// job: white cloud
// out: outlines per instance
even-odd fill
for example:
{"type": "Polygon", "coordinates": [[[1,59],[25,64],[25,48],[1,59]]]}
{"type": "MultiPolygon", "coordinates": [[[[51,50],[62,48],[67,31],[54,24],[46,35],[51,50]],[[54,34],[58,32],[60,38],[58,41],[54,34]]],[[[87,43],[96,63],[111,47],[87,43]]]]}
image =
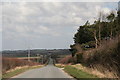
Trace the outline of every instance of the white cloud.
{"type": "Polygon", "coordinates": [[[12,1],[8,0],[2,0],[2,2],[118,2],[120,0],[33,0],[35,1],[31,0],[10,0],[12,1]]]}
{"type": "MultiPolygon", "coordinates": [[[[84,24],[89,19],[92,24],[94,20],[94,17],[97,17],[100,10],[104,12],[106,14],[110,12],[110,9],[107,7],[103,7],[104,3],[54,3],[56,2],[50,3],[27,3],[23,2],[21,3],[5,3],[1,6],[3,6],[3,26],[4,40],[8,42],[9,38],[14,39],[14,38],[17,39],[32,38],[36,39],[40,38],[42,42],[42,38],[48,38],[48,36],[50,41],[51,39],[49,38],[62,38],[58,41],[62,41],[65,42],[62,39],[66,37],[68,37],[69,44],[65,44],[67,45],[71,44],[72,40],[72,38],[76,30],[76,28],[84,24]],[[73,34],[73,35],[70,36],[70,34],[73,34]],[[6,38],[7,36],[7,40],[6,38]]],[[[32,41],[36,44],[40,42],[32,41]]],[[[44,42],[46,40],[43,40],[43,44],[44,42]]],[[[53,40],[51,41],[55,41],[57,40],[53,40]]],[[[5,45],[9,45],[9,43],[5,45]]],[[[64,42],[63,45],[65,45],[64,42]]]]}
{"type": "Polygon", "coordinates": [[[103,8],[103,12],[104,14],[108,14],[112,11],[108,8],[103,8]]]}

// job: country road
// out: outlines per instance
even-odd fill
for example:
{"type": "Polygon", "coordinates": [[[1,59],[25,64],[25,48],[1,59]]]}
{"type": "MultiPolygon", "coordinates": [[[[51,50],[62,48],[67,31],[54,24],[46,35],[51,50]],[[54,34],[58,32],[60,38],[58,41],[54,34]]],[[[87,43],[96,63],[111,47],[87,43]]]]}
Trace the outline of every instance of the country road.
{"type": "MultiPolygon", "coordinates": [[[[54,60],[50,59],[48,65],[44,67],[37,69],[30,70],[18,75],[12,78],[30,78],[28,79],[33,78],[39,78],[41,80],[40,78],[48,78],[48,80],[51,78],[51,79],[54,78],[55,79],[56,77],[56,80],[58,80],[58,78],[61,78],[64,80],[73,80],[71,76],[70,76],[62,70],[58,68],[53,65],[53,61],[54,60]]],[[[60,79],[60,80],[61,80],[62,79],[60,79]]]]}

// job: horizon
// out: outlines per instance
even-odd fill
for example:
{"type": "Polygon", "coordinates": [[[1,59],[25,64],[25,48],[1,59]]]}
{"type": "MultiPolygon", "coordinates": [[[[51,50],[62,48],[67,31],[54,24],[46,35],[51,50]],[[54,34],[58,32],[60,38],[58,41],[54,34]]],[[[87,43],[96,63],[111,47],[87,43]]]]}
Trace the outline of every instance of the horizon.
{"type": "Polygon", "coordinates": [[[52,49],[48,49],[40,48],[42,49],[36,48],[32,49],[15,49],[9,50],[11,49],[1,50],[4,51],[18,51],[31,50],[67,50],[71,48],[60,48],[52,49]]]}

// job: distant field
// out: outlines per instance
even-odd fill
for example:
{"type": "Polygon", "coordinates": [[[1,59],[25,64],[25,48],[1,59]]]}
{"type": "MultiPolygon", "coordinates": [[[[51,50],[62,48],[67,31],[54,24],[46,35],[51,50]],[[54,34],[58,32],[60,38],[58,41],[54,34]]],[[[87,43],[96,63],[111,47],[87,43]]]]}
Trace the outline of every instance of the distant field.
{"type": "MultiPolygon", "coordinates": [[[[35,56],[36,58],[37,54],[42,55],[55,54],[60,55],[67,54],[65,55],[70,54],[72,53],[68,50],[70,49],[55,49],[51,50],[41,49],[32,49],[31,51],[30,49],[30,54],[31,56],[35,56]]],[[[10,50],[5,50],[7,51],[2,51],[2,56],[7,57],[27,57],[28,55],[28,50],[12,50],[14,51],[10,50]]]]}
{"type": "MultiPolygon", "coordinates": [[[[18,59],[28,59],[28,57],[15,57],[18,59]]],[[[30,59],[38,59],[42,57],[40,57],[30,57],[30,59]]]]}

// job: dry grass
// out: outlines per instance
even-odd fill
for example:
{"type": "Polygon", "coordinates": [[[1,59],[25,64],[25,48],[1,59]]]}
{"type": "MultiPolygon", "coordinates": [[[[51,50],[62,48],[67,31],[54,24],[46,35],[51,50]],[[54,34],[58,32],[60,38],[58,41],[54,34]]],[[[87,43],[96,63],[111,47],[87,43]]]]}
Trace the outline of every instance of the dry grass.
{"type": "MultiPolygon", "coordinates": [[[[82,64],[83,64],[88,67],[98,71],[103,74],[105,75],[105,77],[113,78],[118,77],[120,77],[120,66],[119,68],[120,62],[120,37],[116,37],[118,38],[115,38],[109,41],[103,41],[101,46],[97,49],[90,50],[83,53],[82,58],[82,64]]],[[[94,72],[92,73],[96,73],[98,72],[94,72]]]]}
{"type": "MultiPolygon", "coordinates": [[[[113,78],[113,73],[109,73],[109,75],[106,71],[106,74],[101,73],[101,72],[96,69],[91,68],[83,66],[81,64],[77,64],[75,65],[71,65],[74,67],[78,69],[88,73],[91,74],[95,75],[100,78],[113,78]]],[[[115,76],[115,78],[116,78],[116,77],[115,76]]]]}
{"type": "Polygon", "coordinates": [[[63,68],[67,65],[61,64],[55,64],[55,66],[61,68],[63,68]]]}
{"type": "Polygon", "coordinates": [[[58,63],[65,64],[73,64],[75,62],[75,58],[74,58],[70,55],[68,56],[67,56],[59,60],[58,63]]]}
{"type": "Polygon", "coordinates": [[[27,66],[17,67],[8,71],[4,74],[2,76],[3,80],[5,79],[6,80],[5,78],[10,78],[24,72],[31,69],[41,68],[43,66],[41,65],[37,65],[33,66],[27,66]]]}
{"type": "Polygon", "coordinates": [[[24,66],[28,66],[41,65],[38,63],[25,60],[20,60],[16,58],[11,58],[3,57],[2,60],[2,72],[3,74],[7,72],[9,70],[17,68],[15,67],[19,68],[24,66]]]}

